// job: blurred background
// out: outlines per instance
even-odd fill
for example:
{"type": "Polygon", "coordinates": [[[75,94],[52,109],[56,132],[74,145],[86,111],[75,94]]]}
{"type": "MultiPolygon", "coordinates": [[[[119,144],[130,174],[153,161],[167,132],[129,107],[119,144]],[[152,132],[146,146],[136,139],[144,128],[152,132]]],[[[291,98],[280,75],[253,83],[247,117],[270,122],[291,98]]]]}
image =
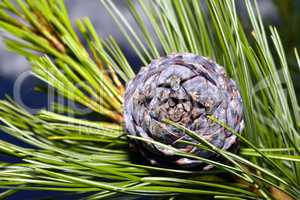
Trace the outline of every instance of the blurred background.
{"type": "MultiPolygon", "coordinates": [[[[294,47],[300,49],[300,0],[258,0],[259,5],[265,26],[274,25],[278,28],[285,49],[287,53],[288,61],[290,65],[295,84],[296,90],[300,92],[300,80],[298,68],[294,56],[294,47]]],[[[4,99],[6,95],[13,97],[14,86],[16,82],[21,82],[20,87],[15,89],[20,90],[20,97],[24,106],[37,109],[45,108],[48,105],[47,96],[43,94],[36,92],[34,88],[36,84],[43,84],[31,75],[30,74],[30,67],[27,61],[22,57],[10,52],[7,52],[2,42],[0,42],[0,99],[4,99]]],[[[67,6],[69,10],[72,21],[77,18],[86,16],[90,17],[98,33],[104,38],[110,35],[114,36],[125,51],[128,58],[133,67],[136,69],[140,68],[137,58],[134,57],[126,41],[119,31],[116,25],[100,3],[99,0],[66,0],[67,6]]],[[[24,200],[45,199],[49,199],[48,196],[57,195],[51,192],[22,192],[8,199],[13,200],[24,200]]],[[[125,15],[131,20],[133,19],[130,13],[126,8],[126,0],[118,0],[116,3],[125,15]]],[[[239,12],[242,14],[245,8],[243,7],[242,0],[238,0],[237,4],[239,12]]],[[[0,133],[0,138],[18,143],[20,141],[14,141],[12,138],[4,137],[0,133]]],[[[54,199],[70,199],[75,200],[71,197],[54,196],[54,199]]],[[[244,17],[241,18],[245,20],[243,24],[247,27],[247,22],[244,17]]],[[[4,37],[2,31],[0,37],[4,37]]],[[[250,27],[248,30],[251,31],[250,27]]]]}

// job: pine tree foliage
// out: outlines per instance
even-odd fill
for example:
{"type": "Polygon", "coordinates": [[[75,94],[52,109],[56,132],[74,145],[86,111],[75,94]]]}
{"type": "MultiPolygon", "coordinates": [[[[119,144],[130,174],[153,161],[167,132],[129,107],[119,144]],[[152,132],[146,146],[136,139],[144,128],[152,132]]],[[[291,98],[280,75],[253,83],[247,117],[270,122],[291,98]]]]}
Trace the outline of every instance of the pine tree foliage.
{"type": "MultiPolygon", "coordinates": [[[[134,199],[146,196],[160,199],[297,199],[300,195],[300,139],[299,128],[300,120],[299,107],[284,50],[278,33],[275,27],[271,27],[266,32],[255,1],[245,0],[248,18],[253,33],[249,36],[242,25],[234,0],[206,0],[203,4],[196,0],[180,0],[128,1],[128,6],[135,20],[135,24],[130,23],[112,0],[99,0],[107,10],[141,62],[146,65],[153,59],[174,52],[189,52],[209,57],[224,66],[229,74],[238,84],[244,102],[246,127],[242,133],[235,133],[242,143],[240,154],[234,154],[215,147],[193,132],[180,125],[169,121],[164,122],[177,127],[199,142],[190,144],[219,154],[228,161],[224,163],[210,160],[182,152],[170,146],[159,143],[152,140],[128,135],[132,139],[141,140],[163,146],[178,155],[197,159],[216,166],[212,171],[195,171],[152,166],[132,160],[129,153],[127,136],[123,129],[123,95],[126,83],[135,76],[132,67],[114,38],[103,38],[97,34],[89,18],[78,19],[72,24],[63,0],[52,0],[30,1],[16,0],[16,4],[9,0],[2,0],[0,4],[0,27],[11,35],[3,39],[9,50],[26,57],[31,64],[33,74],[55,89],[60,96],[91,110],[97,118],[92,120],[63,104],[56,102],[51,110],[42,110],[36,114],[31,114],[10,99],[0,101],[0,119],[2,123],[0,127],[4,132],[28,144],[25,148],[0,139],[0,150],[2,154],[19,159],[17,163],[0,162],[0,187],[5,190],[0,196],[4,198],[21,190],[36,190],[59,191],[75,195],[83,195],[85,200],[122,198],[134,199]],[[151,27],[145,26],[145,20],[150,23],[151,27]],[[276,54],[272,53],[271,49],[275,49],[276,54]]],[[[212,116],[209,118],[229,129],[227,125],[212,116]]],[[[296,49],[295,55],[300,68],[300,59],[296,49]]]]}

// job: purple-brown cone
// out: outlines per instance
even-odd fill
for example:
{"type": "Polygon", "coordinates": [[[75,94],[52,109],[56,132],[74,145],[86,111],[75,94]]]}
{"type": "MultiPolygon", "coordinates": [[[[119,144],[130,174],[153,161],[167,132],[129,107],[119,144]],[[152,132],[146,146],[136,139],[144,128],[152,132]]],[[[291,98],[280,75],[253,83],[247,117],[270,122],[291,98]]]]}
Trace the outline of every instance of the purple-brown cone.
{"type": "MultiPolygon", "coordinates": [[[[223,149],[236,151],[238,147],[238,141],[235,135],[230,132],[220,125],[208,119],[207,115],[211,115],[223,122],[238,132],[241,132],[244,127],[242,99],[234,81],[227,76],[224,68],[208,58],[188,53],[175,53],[152,61],[148,66],[142,68],[135,78],[128,83],[125,94],[124,113],[126,130],[128,134],[150,139],[166,144],[170,145],[185,152],[189,152],[202,157],[212,159],[218,159],[216,154],[187,144],[178,143],[179,139],[192,142],[196,141],[172,126],[162,122],[163,119],[168,119],[172,121],[183,125],[201,136],[214,145],[223,149]]],[[[162,164],[177,165],[187,167],[202,167],[205,169],[211,168],[200,161],[176,156],[169,150],[157,145],[150,143],[138,141],[132,141],[136,149],[140,153],[153,164],[162,164]]]]}

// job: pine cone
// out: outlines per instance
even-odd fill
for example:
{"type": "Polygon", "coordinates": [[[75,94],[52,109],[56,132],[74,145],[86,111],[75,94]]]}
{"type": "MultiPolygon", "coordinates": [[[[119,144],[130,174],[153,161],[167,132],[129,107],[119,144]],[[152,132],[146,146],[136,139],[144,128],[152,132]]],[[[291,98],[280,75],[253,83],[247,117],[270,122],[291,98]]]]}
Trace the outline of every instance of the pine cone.
{"type": "MultiPolygon", "coordinates": [[[[210,120],[206,115],[211,115],[225,123],[236,131],[241,132],[244,127],[242,99],[234,81],[229,78],[226,74],[224,68],[208,58],[188,53],[175,53],[152,61],[148,66],[142,68],[135,78],[128,83],[125,94],[124,113],[126,130],[128,134],[154,140],[172,146],[185,152],[189,152],[202,157],[211,159],[220,160],[216,154],[210,151],[200,149],[190,145],[178,143],[179,139],[191,142],[196,142],[195,140],[172,126],[161,122],[164,118],[180,124],[195,132],[217,147],[228,150],[238,151],[238,140],[236,136],[217,123],[210,120]]],[[[212,167],[201,162],[202,161],[175,156],[170,151],[152,143],[134,141],[134,148],[153,164],[165,165],[163,164],[190,167],[203,167],[204,170],[212,167]]]]}

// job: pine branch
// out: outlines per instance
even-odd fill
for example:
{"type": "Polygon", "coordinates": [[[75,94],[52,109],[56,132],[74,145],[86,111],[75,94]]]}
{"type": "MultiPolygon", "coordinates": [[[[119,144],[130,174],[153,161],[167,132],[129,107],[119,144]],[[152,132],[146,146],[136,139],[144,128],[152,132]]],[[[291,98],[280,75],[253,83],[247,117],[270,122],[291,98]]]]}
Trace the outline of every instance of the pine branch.
{"type": "MultiPolygon", "coordinates": [[[[3,0],[0,5],[0,27],[11,35],[4,39],[8,49],[26,57],[32,65],[32,72],[39,78],[54,88],[60,95],[89,109],[98,115],[101,121],[74,118],[55,111],[63,111],[67,114],[79,114],[70,108],[55,101],[54,112],[43,110],[34,115],[28,112],[10,100],[0,101],[0,110],[1,130],[29,145],[24,147],[0,140],[0,151],[4,154],[21,160],[17,163],[0,162],[0,188],[8,189],[0,197],[5,197],[21,190],[51,190],[68,192],[74,194],[86,194],[86,199],[137,198],[143,196],[149,196],[162,199],[199,198],[240,199],[284,199],[300,197],[300,161],[299,108],[281,41],[275,28],[270,28],[272,44],[268,43],[268,38],[256,4],[246,0],[245,3],[253,31],[251,38],[247,35],[238,16],[234,0],[224,1],[219,0],[213,1],[207,0],[205,6],[196,0],[187,1],[173,0],[138,1],[138,6],[129,0],[128,6],[138,26],[134,27],[111,0],[100,0],[117,24],[139,59],[146,65],[150,60],[172,52],[189,52],[210,57],[225,66],[229,74],[238,82],[245,106],[246,130],[241,134],[235,133],[242,140],[242,151],[237,155],[217,148],[193,132],[177,124],[171,124],[199,142],[191,145],[216,153],[228,161],[225,163],[185,153],[168,145],[152,140],[131,136],[131,139],[140,140],[162,146],[177,155],[185,157],[191,157],[216,166],[212,171],[195,171],[165,167],[151,166],[145,163],[137,163],[132,160],[123,128],[123,95],[126,83],[135,76],[132,68],[115,40],[111,37],[106,40],[98,36],[88,18],[81,19],[72,24],[63,0],[24,1],[18,0],[16,6],[8,0],[3,0]],[[275,63],[271,47],[276,50],[280,63],[275,63]],[[151,29],[145,25],[145,19],[151,23],[151,29]],[[153,28],[154,36],[150,34],[153,28]],[[145,13],[147,20],[141,13],[145,13]]],[[[300,68],[300,60],[296,50],[296,57],[300,68]]],[[[225,122],[219,122],[225,128],[229,128],[225,122]]]]}

